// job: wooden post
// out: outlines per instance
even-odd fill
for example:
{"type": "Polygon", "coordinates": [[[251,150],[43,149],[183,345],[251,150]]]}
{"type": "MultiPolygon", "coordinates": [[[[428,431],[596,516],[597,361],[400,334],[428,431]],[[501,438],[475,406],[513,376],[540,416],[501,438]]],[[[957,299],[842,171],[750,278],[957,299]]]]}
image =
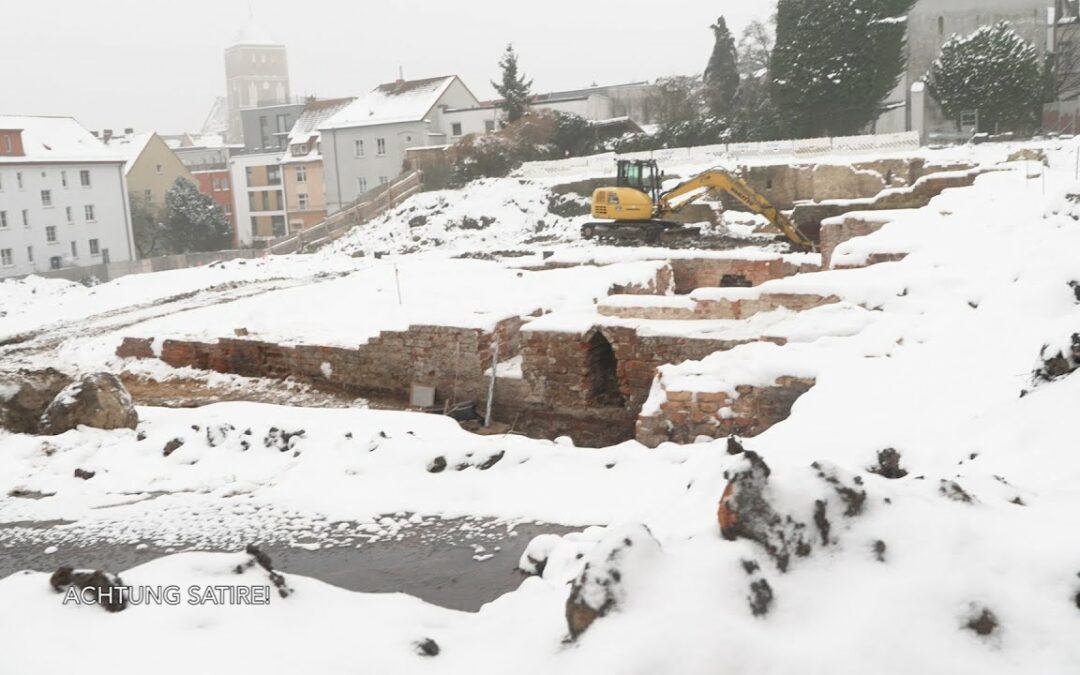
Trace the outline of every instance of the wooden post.
{"type": "Polygon", "coordinates": [[[497,368],[499,361],[500,333],[496,327],[493,349],[492,366],[492,374],[490,379],[486,407],[484,426],[488,428],[491,424],[491,420],[497,368]]]}

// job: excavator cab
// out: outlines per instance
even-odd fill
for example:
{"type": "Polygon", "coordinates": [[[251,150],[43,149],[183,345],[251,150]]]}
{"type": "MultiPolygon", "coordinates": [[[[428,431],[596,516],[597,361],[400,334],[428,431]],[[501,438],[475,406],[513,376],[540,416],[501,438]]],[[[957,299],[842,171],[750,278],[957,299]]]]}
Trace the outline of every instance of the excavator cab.
{"type": "Polygon", "coordinates": [[[652,217],[660,195],[661,177],[656,162],[652,160],[618,160],[616,186],[600,188],[593,192],[592,212],[593,218],[616,221],[649,221],[652,217]]]}

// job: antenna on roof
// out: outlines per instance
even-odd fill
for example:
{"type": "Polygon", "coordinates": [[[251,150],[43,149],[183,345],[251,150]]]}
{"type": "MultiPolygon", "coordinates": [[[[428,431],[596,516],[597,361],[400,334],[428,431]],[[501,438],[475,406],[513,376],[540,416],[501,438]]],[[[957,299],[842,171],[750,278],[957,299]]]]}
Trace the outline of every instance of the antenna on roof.
{"type": "Polygon", "coordinates": [[[399,65],[399,73],[398,82],[404,82],[403,70],[403,66],[399,65]]]}

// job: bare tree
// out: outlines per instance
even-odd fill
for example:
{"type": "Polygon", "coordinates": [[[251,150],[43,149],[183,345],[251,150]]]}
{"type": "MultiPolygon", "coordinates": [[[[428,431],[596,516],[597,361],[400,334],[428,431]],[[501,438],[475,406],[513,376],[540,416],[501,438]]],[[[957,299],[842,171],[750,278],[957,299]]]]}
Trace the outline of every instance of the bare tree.
{"type": "Polygon", "coordinates": [[[774,40],[774,30],[775,20],[770,24],[756,20],[746,26],[738,43],[738,63],[740,74],[744,76],[753,76],[769,69],[771,61],[771,56],[774,40]]]}

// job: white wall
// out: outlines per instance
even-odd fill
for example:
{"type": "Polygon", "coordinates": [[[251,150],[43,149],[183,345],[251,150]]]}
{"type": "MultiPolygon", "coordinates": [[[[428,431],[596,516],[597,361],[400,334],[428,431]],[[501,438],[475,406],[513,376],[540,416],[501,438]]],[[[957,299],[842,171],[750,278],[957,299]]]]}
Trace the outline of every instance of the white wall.
{"type": "Polygon", "coordinates": [[[12,249],[13,265],[0,267],[0,277],[24,275],[50,269],[52,258],[59,257],[64,267],[96,265],[105,261],[120,262],[132,260],[136,258],[128,208],[126,181],[120,163],[101,163],[97,164],[54,164],[0,165],[0,210],[7,213],[7,228],[0,228],[0,249],[12,249]],[[41,190],[50,190],[53,206],[45,207],[42,203],[41,190]],[[79,174],[83,169],[90,172],[90,187],[82,187],[79,174]],[[86,205],[93,205],[94,220],[88,223],[85,214],[86,205]],[[48,242],[47,229],[55,226],[56,242],[48,242]],[[98,240],[98,254],[90,254],[90,240],[98,240]],[[24,227],[21,214],[25,208],[29,216],[29,227],[24,227]],[[73,222],[67,222],[66,207],[71,208],[73,222]],[[21,172],[24,186],[19,190],[17,176],[21,172]],[[33,262],[29,260],[28,246],[33,248],[33,262]],[[67,175],[67,187],[63,187],[62,172],[67,175]],[[71,242],[76,244],[73,256],[71,242]]]}
{"type": "Polygon", "coordinates": [[[466,109],[447,110],[442,113],[443,120],[446,127],[447,143],[455,143],[465,136],[472,134],[482,134],[488,132],[487,123],[490,122],[494,125],[493,129],[499,129],[499,121],[502,117],[501,111],[496,108],[472,108],[466,109]],[[456,136],[453,132],[454,123],[461,123],[461,133],[456,136]]]}

